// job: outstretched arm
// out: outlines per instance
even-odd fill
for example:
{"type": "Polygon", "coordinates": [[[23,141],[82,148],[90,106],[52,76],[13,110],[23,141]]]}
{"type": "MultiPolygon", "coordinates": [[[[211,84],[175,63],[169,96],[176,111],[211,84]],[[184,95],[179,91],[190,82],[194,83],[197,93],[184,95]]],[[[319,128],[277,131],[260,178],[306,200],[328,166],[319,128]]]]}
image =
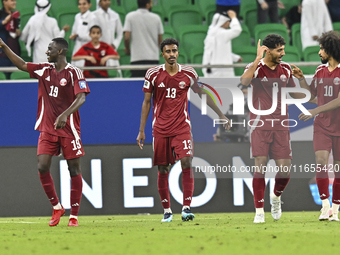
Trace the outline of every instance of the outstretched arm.
{"type": "Polygon", "coordinates": [[[85,101],[86,93],[78,93],[76,96],[76,98],[70,106],[70,107],[66,109],[63,113],[58,116],[54,124],[54,128],[56,129],[60,129],[65,127],[67,120],[68,116],[75,112],[83,105],[85,101]]]}
{"type": "MultiPolygon", "coordinates": [[[[311,91],[310,86],[308,85],[306,80],[303,74],[302,70],[301,70],[296,66],[293,64],[290,65],[293,67],[292,71],[292,75],[298,79],[300,84],[300,87],[309,91],[310,93],[311,91]]],[[[290,93],[290,97],[291,96],[294,98],[304,98],[305,96],[304,94],[298,93],[290,93]]],[[[316,97],[312,94],[311,95],[311,96],[309,103],[310,102],[316,97]]]]}
{"type": "Polygon", "coordinates": [[[143,147],[145,139],[145,132],[144,132],[147,119],[150,111],[151,105],[151,101],[152,93],[146,92],[145,91],[145,95],[144,100],[142,106],[141,117],[140,124],[139,133],[137,137],[137,143],[141,150],[143,147]]]}
{"type": "Polygon", "coordinates": [[[27,65],[27,63],[21,58],[17,55],[9,48],[7,44],[6,45],[0,37],[0,46],[11,61],[17,68],[23,71],[24,71],[28,72],[27,65]]]}
{"type": "Polygon", "coordinates": [[[314,118],[317,114],[333,110],[339,107],[340,107],[340,92],[338,96],[336,99],[334,99],[326,104],[322,105],[310,110],[307,110],[312,114],[310,115],[306,115],[302,113],[299,115],[299,119],[305,121],[310,120],[308,119],[314,118]]]}

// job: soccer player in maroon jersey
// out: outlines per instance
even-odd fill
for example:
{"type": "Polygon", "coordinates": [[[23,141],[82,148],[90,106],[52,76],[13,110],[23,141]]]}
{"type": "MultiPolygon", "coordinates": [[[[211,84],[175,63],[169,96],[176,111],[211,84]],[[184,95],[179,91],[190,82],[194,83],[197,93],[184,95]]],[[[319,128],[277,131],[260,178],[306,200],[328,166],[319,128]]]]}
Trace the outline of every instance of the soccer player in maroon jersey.
{"type": "MultiPolygon", "coordinates": [[[[162,205],[164,209],[164,214],[162,222],[171,222],[173,217],[170,205],[170,198],[168,180],[170,168],[177,160],[181,160],[182,173],[183,197],[182,220],[185,221],[193,220],[195,216],[191,212],[190,208],[194,187],[194,181],[192,168],[193,148],[193,142],[191,132],[191,126],[188,111],[188,102],[187,93],[190,88],[201,96],[202,91],[199,87],[197,74],[193,68],[188,66],[182,65],[177,63],[178,53],[178,41],[172,38],[167,38],[162,42],[160,47],[165,64],[154,67],[150,69],[146,72],[143,90],[145,93],[144,101],[142,106],[141,119],[137,143],[142,150],[145,138],[144,131],[147,119],[151,106],[151,98],[153,98],[153,140],[154,156],[153,165],[158,165],[158,189],[162,205]]],[[[218,115],[220,119],[228,120],[214,103],[210,97],[207,97],[207,103],[218,115]]],[[[229,121],[226,127],[229,128],[229,121]]]]}
{"type": "Polygon", "coordinates": [[[46,53],[47,57],[49,63],[43,63],[39,64],[27,63],[17,55],[0,39],[0,46],[9,58],[20,70],[29,72],[30,76],[39,80],[38,97],[38,114],[35,129],[41,132],[39,137],[37,153],[39,174],[41,183],[48,198],[53,207],[53,215],[49,223],[50,226],[55,226],[60,222],[60,217],[65,214],[65,210],[60,203],[56,193],[52,177],[50,173],[50,168],[52,157],[59,155],[61,148],[67,163],[71,178],[71,213],[68,226],[78,226],[78,222],[77,217],[82,194],[82,180],[80,164],[80,157],[84,155],[84,151],[80,138],[80,118],[78,110],[85,101],[85,97],[90,91],[81,70],[67,63],[66,58],[66,53],[68,49],[68,44],[66,40],[62,38],[54,38],[48,46],[46,53]]]}
{"type": "MultiPolygon", "coordinates": [[[[289,123],[284,121],[289,119],[288,114],[281,116],[281,87],[296,87],[292,77],[292,71],[290,65],[284,62],[281,62],[284,55],[285,41],[280,35],[270,34],[263,40],[263,44],[261,47],[259,39],[257,47],[257,56],[255,60],[247,66],[244,73],[241,77],[241,83],[245,86],[251,84],[253,89],[253,105],[256,110],[266,110],[271,108],[273,100],[272,95],[277,92],[277,105],[275,110],[272,114],[266,115],[258,115],[250,112],[250,119],[254,120],[251,124],[250,136],[251,144],[251,156],[255,158],[255,162],[256,170],[253,177],[253,190],[256,213],[253,223],[265,223],[264,212],[265,173],[262,166],[267,166],[268,158],[274,159],[276,164],[280,169],[275,178],[275,184],[273,194],[271,194],[272,203],[271,212],[272,216],[275,220],[279,220],[282,214],[281,207],[281,196],[290,179],[290,172],[289,172],[292,156],[290,141],[289,123]]],[[[301,93],[289,93],[294,98],[304,98],[305,95],[301,93]]]]}
{"type": "MultiPolygon", "coordinates": [[[[105,66],[108,59],[120,59],[119,54],[108,44],[99,40],[102,35],[101,27],[95,25],[90,28],[90,32],[89,34],[91,38],[91,42],[84,45],[73,55],[72,60],[85,60],[85,66],[105,66]]],[[[108,72],[105,70],[94,70],[90,71],[86,70],[84,74],[86,78],[103,78],[108,77],[108,72]]]]}
{"type": "Polygon", "coordinates": [[[319,220],[339,221],[338,214],[340,202],[340,174],[339,170],[340,162],[340,74],[340,37],[338,33],[334,31],[330,31],[323,34],[318,40],[320,44],[320,49],[319,53],[322,64],[317,68],[312,81],[310,85],[308,86],[301,70],[294,66],[293,75],[299,79],[301,85],[303,84],[307,86],[312,95],[311,100],[317,97],[317,103],[318,107],[309,111],[311,115],[300,114],[299,119],[305,121],[315,117],[314,122],[314,126],[313,141],[317,167],[316,175],[316,179],[320,197],[322,204],[321,214],[319,220]],[[329,196],[328,160],[331,149],[333,152],[334,164],[329,168],[334,171],[335,177],[333,184],[333,189],[332,208],[330,207],[329,196]]]}

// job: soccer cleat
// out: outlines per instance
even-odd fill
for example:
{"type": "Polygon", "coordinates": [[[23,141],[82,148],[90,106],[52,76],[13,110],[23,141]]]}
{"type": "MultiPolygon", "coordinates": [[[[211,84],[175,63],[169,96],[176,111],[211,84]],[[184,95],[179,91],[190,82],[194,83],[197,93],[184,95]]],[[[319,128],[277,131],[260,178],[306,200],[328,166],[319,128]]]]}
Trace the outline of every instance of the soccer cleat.
{"type": "Polygon", "coordinates": [[[182,221],[186,221],[193,220],[195,217],[196,216],[192,213],[191,213],[190,209],[187,208],[183,210],[182,213],[182,221]]]}
{"type": "Polygon", "coordinates": [[[161,222],[171,222],[173,218],[173,217],[172,213],[165,213],[163,216],[163,220],[162,218],[161,222]]]}
{"type": "Polygon", "coordinates": [[[338,215],[339,214],[335,213],[330,217],[329,216],[329,221],[340,221],[338,217],[338,215]]]}
{"type": "Polygon", "coordinates": [[[256,214],[254,218],[253,224],[254,223],[265,223],[265,215],[263,214],[256,214]]]}
{"type": "Polygon", "coordinates": [[[330,206],[324,206],[326,207],[322,207],[320,216],[319,217],[319,221],[322,221],[329,220],[329,219],[332,215],[332,208],[331,210],[330,206]]]}
{"type": "Polygon", "coordinates": [[[55,226],[59,223],[60,219],[65,213],[65,210],[62,206],[62,209],[53,209],[53,214],[51,219],[49,223],[49,226],[55,226]]]}
{"type": "Polygon", "coordinates": [[[272,205],[271,206],[271,214],[274,220],[278,220],[280,219],[282,214],[281,205],[282,204],[281,200],[281,196],[279,197],[278,198],[275,194],[271,194],[272,205]]]}
{"type": "Polygon", "coordinates": [[[78,224],[78,222],[76,218],[70,218],[69,221],[68,226],[76,227],[80,226],[78,224]]]}

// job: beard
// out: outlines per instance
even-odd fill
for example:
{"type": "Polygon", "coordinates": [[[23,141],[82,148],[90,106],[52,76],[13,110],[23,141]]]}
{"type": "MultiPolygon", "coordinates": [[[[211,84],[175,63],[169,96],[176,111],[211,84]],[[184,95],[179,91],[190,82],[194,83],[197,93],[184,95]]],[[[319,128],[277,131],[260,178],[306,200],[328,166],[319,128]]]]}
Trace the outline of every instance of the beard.
{"type": "Polygon", "coordinates": [[[322,59],[321,57],[321,63],[324,64],[328,63],[328,58],[326,59],[322,59]]]}

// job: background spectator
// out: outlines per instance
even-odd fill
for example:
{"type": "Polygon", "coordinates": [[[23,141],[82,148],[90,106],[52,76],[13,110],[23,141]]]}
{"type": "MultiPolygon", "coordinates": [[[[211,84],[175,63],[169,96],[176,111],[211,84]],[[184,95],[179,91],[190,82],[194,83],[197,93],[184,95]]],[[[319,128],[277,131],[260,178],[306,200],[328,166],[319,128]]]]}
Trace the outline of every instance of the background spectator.
{"type": "Polygon", "coordinates": [[[35,14],[29,20],[22,32],[20,39],[26,43],[26,48],[30,57],[31,55],[31,47],[33,43],[33,62],[35,63],[46,62],[47,60],[45,53],[46,51],[46,46],[50,43],[53,38],[60,37],[64,37],[66,32],[70,29],[69,25],[64,26],[60,32],[56,19],[48,16],[47,13],[51,6],[50,0],[37,0],[36,5],[34,9],[35,14]]]}
{"type": "MultiPolygon", "coordinates": [[[[74,40],[75,42],[73,50],[73,55],[79,50],[81,46],[91,41],[91,39],[89,35],[89,30],[92,26],[94,24],[95,16],[89,9],[90,9],[91,5],[91,1],[89,0],[78,0],[78,7],[80,11],[75,17],[75,19],[72,30],[72,33],[69,38],[70,39],[74,40]]],[[[80,67],[80,66],[84,66],[85,62],[84,60],[80,60],[78,61],[73,61],[71,62],[72,64],[80,67]]]]}
{"type": "Polygon", "coordinates": [[[304,49],[309,46],[318,46],[319,44],[317,40],[323,32],[329,31],[333,29],[331,20],[326,4],[324,0],[303,0],[302,4],[301,23],[301,36],[302,48],[304,49]]]}
{"type": "Polygon", "coordinates": [[[239,15],[240,7],[240,0],[216,0],[216,12],[218,13],[227,12],[228,10],[232,10],[236,12],[237,15],[239,15]]]}
{"type": "Polygon", "coordinates": [[[327,4],[329,12],[331,17],[332,22],[340,22],[340,1],[338,0],[325,0],[329,2],[327,4]]]}
{"type": "MultiPolygon", "coordinates": [[[[80,48],[75,54],[72,58],[72,60],[85,60],[85,66],[105,66],[109,59],[120,59],[118,54],[109,44],[100,41],[102,33],[100,26],[95,25],[90,28],[90,35],[91,41],[80,48]]],[[[108,74],[106,70],[93,70],[89,71],[84,71],[84,76],[87,78],[101,78],[108,77],[108,74]]]]}
{"type": "MultiPolygon", "coordinates": [[[[117,13],[110,8],[111,0],[100,0],[98,4],[99,4],[100,8],[93,12],[96,17],[95,24],[99,26],[102,30],[102,34],[101,41],[105,42],[111,46],[116,50],[117,50],[120,44],[123,37],[123,33],[122,24],[118,13],[117,13]]],[[[116,60],[109,60],[107,64],[109,66],[118,66],[120,61],[116,60]]]]}
{"type": "MultiPolygon", "coordinates": [[[[159,65],[159,60],[160,44],[162,41],[163,29],[162,22],[159,16],[150,12],[152,5],[152,0],[138,0],[138,9],[127,14],[124,27],[124,38],[125,52],[127,55],[131,55],[130,61],[131,65],[150,64],[159,65]],[[130,42],[131,44],[131,53],[130,50],[130,42]]],[[[144,77],[147,70],[131,70],[131,77],[144,77]]]]}
{"type": "Polygon", "coordinates": [[[278,23],[280,22],[279,17],[278,8],[285,9],[284,5],[280,1],[276,0],[257,0],[257,10],[258,24],[268,23],[267,22],[269,16],[269,18],[271,23],[278,23]]]}
{"type": "MultiPolygon", "coordinates": [[[[15,53],[20,56],[20,52],[21,54],[18,38],[20,35],[19,25],[20,27],[20,22],[19,15],[20,17],[19,11],[13,12],[16,7],[16,0],[2,0],[2,7],[3,7],[0,11],[0,37],[11,49],[15,53]]],[[[3,67],[14,66],[5,53],[0,48],[0,66],[3,67]]],[[[6,78],[9,79],[11,73],[5,73],[6,78]]]]}
{"type": "MultiPolygon", "coordinates": [[[[242,28],[237,17],[235,12],[231,10],[227,11],[229,12],[217,13],[213,16],[212,24],[209,27],[207,35],[204,41],[204,45],[203,64],[233,64],[233,62],[237,62],[242,61],[241,57],[237,55],[232,53],[231,40],[236,37],[239,36],[242,31],[242,28]]],[[[202,70],[205,77],[231,77],[235,76],[233,68],[203,68],[202,70]]]]}
{"type": "Polygon", "coordinates": [[[302,5],[300,2],[300,4],[291,8],[282,19],[282,23],[286,26],[289,34],[291,33],[291,29],[292,25],[296,23],[300,23],[301,21],[301,15],[302,5]]]}

